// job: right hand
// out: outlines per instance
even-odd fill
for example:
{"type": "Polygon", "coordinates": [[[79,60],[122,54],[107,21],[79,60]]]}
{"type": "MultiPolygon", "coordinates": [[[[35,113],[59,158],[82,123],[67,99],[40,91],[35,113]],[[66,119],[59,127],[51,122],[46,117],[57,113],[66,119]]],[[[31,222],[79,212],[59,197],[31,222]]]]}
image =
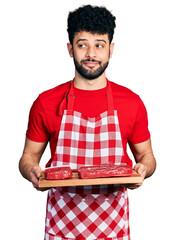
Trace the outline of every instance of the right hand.
{"type": "Polygon", "coordinates": [[[48,189],[43,189],[39,188],[39,178],[41,177],[42,171],[41,167],[39,165],[40,160],[45,149],[47,145],[47,142],[36,142],[26,138],[25,146],[24,147],[23,154],[20,160],[19,165],[19,169],[23,177],[32,182],[33,186],[38,190],[42,191],[48,189]]]}
{"type": "Polygon", "coordinates": [[[39,181],[40,176],[41,178],[42,171],[41,167],[38,165],[39,166],[34,166],[30,169],[29,173],[30,181],[32,182],[34,189],[35,187],[38,191],[39,189],[39,185],[38,187],[39,181]]]}

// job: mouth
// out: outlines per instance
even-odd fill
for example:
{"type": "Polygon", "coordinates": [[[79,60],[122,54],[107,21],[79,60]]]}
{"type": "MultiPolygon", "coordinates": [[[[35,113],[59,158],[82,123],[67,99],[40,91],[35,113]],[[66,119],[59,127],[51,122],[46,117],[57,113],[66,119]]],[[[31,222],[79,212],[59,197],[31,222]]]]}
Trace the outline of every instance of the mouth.
{"type": "Polygon", "coordinates": [[[83,60],[82,63],[84,65],[90,68],[94,68],[96,66],[101,64],[101,62],[99,61],[97,61],[93,59],[92,60],[90,59],[85,59],[87,60],[83,60]]]}

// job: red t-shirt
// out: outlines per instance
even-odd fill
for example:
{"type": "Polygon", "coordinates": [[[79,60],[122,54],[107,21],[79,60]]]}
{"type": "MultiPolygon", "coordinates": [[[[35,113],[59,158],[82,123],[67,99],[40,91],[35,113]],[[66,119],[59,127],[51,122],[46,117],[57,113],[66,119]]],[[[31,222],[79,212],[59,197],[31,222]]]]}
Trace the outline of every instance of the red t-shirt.
{"type": "MultiPolygon", "coordinates": [[[[67,101],[66,96],[69,91],[71,82],[69,81],[54,88],[50,90],[44,92],[40,94],[38,98],[34,102],[30,111],[28,127],[26,135],[28,139],[38,142],[45,142],[49,141],[51,150],[51,159],[47,165],[49,166],[53,157],[55,153],[56,146],[62,117],[63,110],[67,108],[67,101]]],[[[115,110],[117,110],[123,146],[124,150],[124,154],[127,156],[126,148],[128,142],[134,144],[144,142],[150,138],[150,134],[148,128],[148,124],[147,113],[144,105],[139,96],[128,89],[110,81],[112,90],[115,110]]],[[[106,111],[107,107],[106,88],[104,88],[97,90],[83,90],[74,88],[75,94],[75,98],[74,107],[75,111],[81,112],[84,115],[90,117],[94,117],[97,115],[106,111]]]]}

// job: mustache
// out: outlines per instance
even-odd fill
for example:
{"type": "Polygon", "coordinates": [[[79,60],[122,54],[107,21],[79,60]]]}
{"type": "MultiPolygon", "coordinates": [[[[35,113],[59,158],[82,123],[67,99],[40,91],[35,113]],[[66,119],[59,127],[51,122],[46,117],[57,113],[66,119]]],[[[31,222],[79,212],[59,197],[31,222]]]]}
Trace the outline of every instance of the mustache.
{"type": "Polygon", "coordinates": [[[89,61],[93,62],[97,62],[97,63],[101,64],[101,61],[96,61],[98,60],[87,58],[89,59],[82,60],[81,63],[88,62],[89,61]]]}

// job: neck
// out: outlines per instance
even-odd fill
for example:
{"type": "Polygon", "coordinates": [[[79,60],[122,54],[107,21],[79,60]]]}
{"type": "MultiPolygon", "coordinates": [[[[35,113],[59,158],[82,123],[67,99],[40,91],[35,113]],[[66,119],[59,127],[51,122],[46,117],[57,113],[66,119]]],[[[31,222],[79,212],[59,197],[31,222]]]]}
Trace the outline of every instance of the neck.
{"type": "Polygon", "coordinates": [[[95,79],[91,80],[86,79],[81,76],[76,72],[75,71],[74,86],[77,88],[84,90],[96,90],[106,87],[107,83],[106,77],[104,72],[100,77],[99,77],[95,79]]]}

